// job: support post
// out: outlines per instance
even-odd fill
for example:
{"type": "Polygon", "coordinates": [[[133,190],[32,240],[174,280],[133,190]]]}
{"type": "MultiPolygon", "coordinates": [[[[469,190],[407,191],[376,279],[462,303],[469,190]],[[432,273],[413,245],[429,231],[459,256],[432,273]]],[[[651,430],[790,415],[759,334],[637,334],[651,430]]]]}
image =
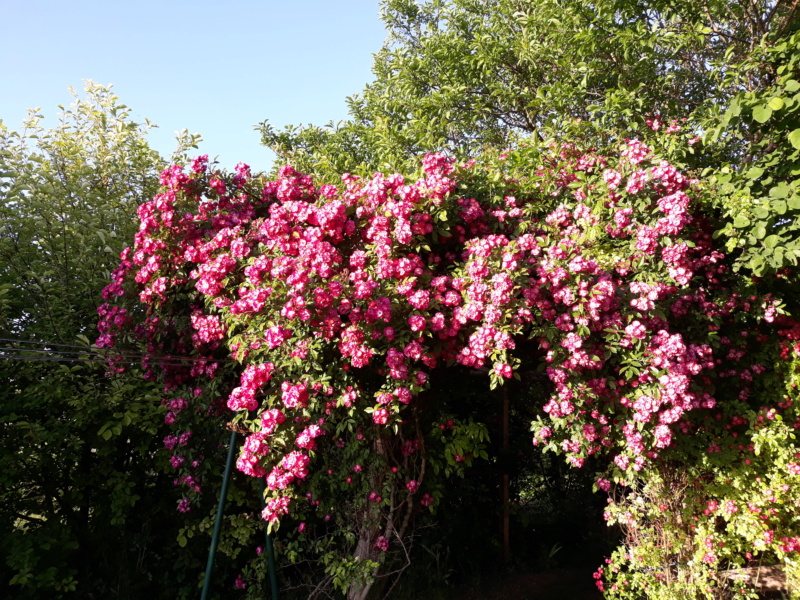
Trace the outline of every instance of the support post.
{"type": "Polygon", "coordinates": [[[208,558],[201,595],[201,600],[207,600],[210,590],[214,560],[219,541],[219,536],[222,524],[223,512],[234,461],[237,433],[232,430],[222,486],[220,493],[217,511],[208,558]]]}
{"type": "Polygon", "coordinates": [[[509,467],[509,407],[508,386],[504,385],[502,389],[502,406],[501,425],[502,453],[504,457],[504,471],[502,475],[501,488],[502,516],[502,539],[503,559],[507,564],[511,558],[510,533],[510,518],[509,467]]]}

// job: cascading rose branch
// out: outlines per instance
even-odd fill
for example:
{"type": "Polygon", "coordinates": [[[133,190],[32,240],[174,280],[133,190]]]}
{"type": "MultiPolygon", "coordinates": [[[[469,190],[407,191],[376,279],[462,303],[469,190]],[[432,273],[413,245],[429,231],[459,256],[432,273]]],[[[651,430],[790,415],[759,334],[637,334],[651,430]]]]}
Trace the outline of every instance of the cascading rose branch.
{"type": "MultiPolygon", "coordinates": [[[[377,435],[389,435],[406,422],[407,408],[426,387],[430,370],[455,362],[476,369],[489,365],[493,384],[514,375],[524,357],[515,354],[516,342],[523,333],[540,341],[554,391],[535,427],[535,441],[564,452],[571,463],[580,467],[589,455],[602,453],[614,459],[608,475],[597,482],[601,488],[633,477],[649,463],[680,456],[682,439],[695,440],[722,401],[750,403],[755,379],[766,369],[750,349],[776,337],[772,325],[781,306],[776,298],[738,295],[738,282],[711,238],[704,189],[637,141],[626,141],[615,155],[603,156],[565,145],[542,152],[525,147],[481,166],[473,161],[458,167],[442,155],[426,155],[419,179],[377,174],[371,180],[344,175],[341,186],[315,186],[310,178],[283,166],[274,182],[252,177],[242,164],[232,176],[209,171],[204,157],[162,173],[163,192],[139,209],[141,228],[105,296],[119,295],[130,272],[151,315],[169,320],[177,291],[190,295],[179,307],[190,312],[194,331],[187,352],[206,358],[222,343],[243,366],[240,382],[227,399],[230,410],[257,414],[237,465],[243,472],[266,479],[270,492],[264,518],[274,523],[288,513],[315,464],[316,440],[354,416],[369,414],[377,435]]],[[[113,345],[120,311],[103,306],[102,345],[113,345]]],[[[214,373],[211,359],[194,370],[196,376],[214,373]]]]}

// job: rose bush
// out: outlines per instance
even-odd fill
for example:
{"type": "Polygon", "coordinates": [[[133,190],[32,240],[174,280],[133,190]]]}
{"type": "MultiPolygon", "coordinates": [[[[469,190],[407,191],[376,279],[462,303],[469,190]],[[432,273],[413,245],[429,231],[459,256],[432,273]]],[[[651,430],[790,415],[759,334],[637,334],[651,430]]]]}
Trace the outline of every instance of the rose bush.
{"type": "Polygon", "coordinates": [[[610,494],[607,519],[626,528],[626,543],[597,575],[598,585],[617,597],[711,595],[727,585],[719,570],[751,560],[794,560],[800,543],[792,490],[800,470],[795,439],[795,343],[800,327],[789,317],[770,280],[751,281],[731,272],[733,257],[712,234],[721,226],[715,190],[667,160],[689,152],[695,140],[675,123],[652,122],[649,136],[610,143],[606,151],[570,143],[523,144],[516,150],[459,165],[442,155],[427,155],[416,175],[343,176],[341,185],[320,185],[286,165],[271,180],[240,164],[232,174],[220,173],[202,157],[163,171],[161,193],[139,208],[140,230],[105,292],[98,346],[113,346],[132,333],[147,344],[146,374],[163,381],[174,435],[165,440],[189,493],[179,508],[189,510],[202,463],[191,451],[189,424],[200,414],[230,420],[247,435],[236,466],[267,484],[263,517],[272,529],[293,522],[289,554],[314,550],[327,565],[328,580],[358,599],[375,592],[372,582],[407,545],[415,518],[435,505],[442,492],[442,476],[460,472],[476,458],[485,456],[486,427],[448,412],[455,400],[430,384],[444,370],[468,369],[486,373],[493,387],[532,368],[546,371],[553,391],[534,427],[534,443],[561,453],[578,468],[592,455],[608,467],[598,475],[597,486],[610,494]],[[146,310],[114,303],[128,291],[146,310]]]}

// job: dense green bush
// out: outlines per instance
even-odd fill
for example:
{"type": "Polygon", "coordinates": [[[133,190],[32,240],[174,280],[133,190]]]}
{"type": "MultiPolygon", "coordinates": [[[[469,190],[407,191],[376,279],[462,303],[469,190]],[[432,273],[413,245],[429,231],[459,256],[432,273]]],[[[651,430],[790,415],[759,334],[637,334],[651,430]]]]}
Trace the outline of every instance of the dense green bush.
{"type": "Polygon", "coordinates": [[[96,305],[124,242],[135,230],[135,207],[156,192],[164,160],[146,144],[146,128],[131,121],[127,109],[109,89],[89,82],[52,130],[41,127],[39,113],[32,111],[20,133],[0,125],[0,288],[2,295],[0,386],[0,584],[4,597],[140,598],[148,595],[178,597],[181,586],[192,592],[202,562],[176,550],[175,495],[170,474],[166,471],[160,440],[165,430],[159,387],[143,382],[134,369],[129,375],[109,378],[105,365],[88,338],[95,337],[96,305]]]}

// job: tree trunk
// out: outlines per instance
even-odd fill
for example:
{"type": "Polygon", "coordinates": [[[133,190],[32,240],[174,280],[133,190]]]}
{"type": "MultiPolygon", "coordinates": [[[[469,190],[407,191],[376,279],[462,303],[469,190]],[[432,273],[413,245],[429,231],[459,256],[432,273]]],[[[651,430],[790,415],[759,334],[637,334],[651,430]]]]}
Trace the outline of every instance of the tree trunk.
{"type": "MultiPolygon", "coordinates": [[[[377,505],[371,503],[364,512],[364,518],[360,527],[358,541],[353,556],[362,561],[371,560],[382,563],[382,553],[374,547],[375,541],[382,530],[381,513],[377,505]]],[[[370,574],[371,581],[364,583],[354,582],[348,590],[347,600],[368,600],[371,596],[376,578],[378,574],[379,567],[375,567],[370,574]]],[[[375,481],[379,478],[374,473],[371,480],[375,481]]]]}

